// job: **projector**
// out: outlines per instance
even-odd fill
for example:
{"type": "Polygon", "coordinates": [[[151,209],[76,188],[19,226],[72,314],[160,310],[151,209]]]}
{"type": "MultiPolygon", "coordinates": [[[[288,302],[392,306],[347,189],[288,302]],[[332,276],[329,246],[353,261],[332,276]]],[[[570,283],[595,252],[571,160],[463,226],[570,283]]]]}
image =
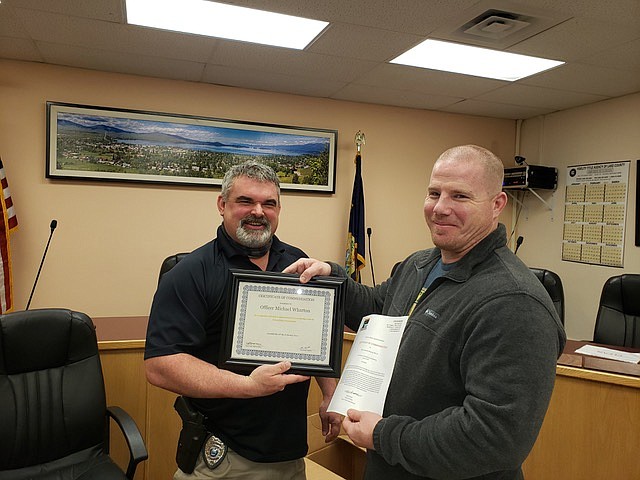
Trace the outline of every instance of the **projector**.
{"type": "Polygon", "coordinates": [[[557,168],[553,167],[534,165],[528,165],[509,168],[504,168],[504,174],[503,189],[542,189],[555,190],[557,186],[557,168]]]}

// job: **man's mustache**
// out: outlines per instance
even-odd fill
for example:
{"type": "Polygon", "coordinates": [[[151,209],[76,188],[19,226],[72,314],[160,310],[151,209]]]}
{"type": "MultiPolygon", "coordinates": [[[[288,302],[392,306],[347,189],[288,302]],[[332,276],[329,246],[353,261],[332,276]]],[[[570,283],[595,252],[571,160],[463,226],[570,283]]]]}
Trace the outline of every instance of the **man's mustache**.
{"type": "Polygon", "coordinates": [[[257,217],[252,215],[246,217],[241,220],[240,225],[241,226],[243,226],[248,223],[256,225],[269,226],[270,224],[266,218],[262,217],[257,217]]]}

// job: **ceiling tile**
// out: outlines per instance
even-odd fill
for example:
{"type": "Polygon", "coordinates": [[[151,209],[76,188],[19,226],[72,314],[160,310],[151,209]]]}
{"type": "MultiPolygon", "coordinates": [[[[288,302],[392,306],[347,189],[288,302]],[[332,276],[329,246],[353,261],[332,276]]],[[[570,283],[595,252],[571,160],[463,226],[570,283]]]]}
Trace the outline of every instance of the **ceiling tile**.
{"type": "Polygon", "coordinates": [[[30,10],[16,9],[16,14],[27,24],[30,36],[36,40],[59,44],[67,44],[78,47],[94,48],[116,52],[134,53],[152,56],[156,56],[201,62],[207,62],[218,40],[207,37],[195,35],[185,35],[173,32],[136,26],[132,26],[83,18],[67,16],[45,12],[34,12],[30,10]]]}
{"type": "Polygon", "coordinates": [[[355,82],[359,84],[383,87],[389,87],[400,90],[409,90],[417,92],[458,97],[470,97],[493,90],[508,83],[502,81],[419,68],[392,64],[381,64],[362,74],[355,82]]]}
{"type": "Polygon", "coordinates": [[[424,37],[344,23],[333,23],[322,34],[307,50],[316,53],[331,55],[336,55],[336,52],[345,57],[367,60],[386,61],[394,58],[419,43],[424,37]]]}
{"type": "Polygon", "coordinates": [[[596,66],[573,63],[563,65],[557,68],[520,80],[522,84],[545,87],[590,94],[614,97],[640,91],[640,76],[624,71],[596,66]]]}
{"type": "Polygon", "coordinates": [[[0,58],[5,58],[38,62],[42,62],[43,58],[32,40],[28,39],[8,37],[0,37],[0,58]]]}
{"type": "Polygon", "coordinates": [[[34,61],[131,74],[220,84],[252,89],[347,100],[506,118],[524,118],[640,91],[640,0],[455,0],[348,0],[222,0],[227,3],[327,21],[332,23],[306,50],[285,49],[126,25],[124,16],[125,0],[0,0],[0,58],[34,61]],[[552,22],[533,36],[512,38],[501,47],[513,52],[566,60],[567,64],[513,83],[391,64],[387,61],[428,37],[444,37],[490,9],[537,15],[552,22]]]}
{"type": "Polygon", "coordinates": [[[38,47],[46,62],[61,65],[65,65],[98,70],[173,79],[193,81],[200,81],[205,64],[188,61],[123,53],[118,53],[101,50],[42,42],[38,42],[38,47]]]}
{"type": "Polygon", "coordinates": [[[217,65],[222,65],[253,69],[293,76],[320,78],[337,81],[351,81],[363,72],[373,67],[376,63],[356,59],[326,55],[283,48],[255,45],[241,42],[225,41],[221,40],[209,63],[217,65]]]}
{"type": "Polygon", "coordinates": [[[497,118],[518,119],[525,119],[549,113],[554,109],[547,109],[512,105],[474,100],[465,100],[454,105],[443,108],[442,111],[472,115],[493,117],[497,118]]]}
{"type": "Polygon", "coordinates": [[[609,98],[605,96],[573,92],[519,84],[511,84],[473,98],[477,100],[502,103],[508,104],[557,110],[561,110],[595,102],[609,98]]]}
{"type": "Polygon", "coordinates": [[[1,35],[5,37],[24,38],[30,38],[26,31],[22,22],[17,17],[13,8],[5,3],[0,3],[0,29],[1,35]]]}
{"type": "Polygon", "coordinates": [[[425,35],[432,31],[447,18],[452,15],[474,5],[478,0],[457,0],[453,3],[449,0],[403,0],[394,2],[387,0],[323,0],[319,1],[287,0],[268,1],[260,0],[226,0],[223,2],[232,4],[332,22],[339,22],[378,28],[390,31],[403,32],[418,35],[425,35]]]}
{"type": "Polygon", "coordinates": [[[626,70],[640,74],[640,38],[636,40],[618,45],[600,53],[589,56],[581,60],[581,63],[598,66],[614,68],[621,70],[626,70]]]}
{"type": "Polygon", "coordinates": [[[618,44],[628,42],[640,36],[640,30],[634,27],[619,25],[587,18],[574,18],[524,41],[508,49],[511,52],[536,56],[542,56],[551,54],[551,58],[556,60],[571,61],[578,60],[608,49],[618,44]]]}
{"type": "Polygon", "coordinates": [[[567,13],[574,17],[584,17],[606,22],[615,23],[621,25],[633,25],[640,26],[640,2],[637,0],[619,0],[611,1],[589,0],[524,0],[525,3],[534,4],[542,8],[552,9],[567,13]]]}
{"type": "Polygon", "coordinates": [[[309,77],[304,78],[275,73],[271,73],[243,68],[214,65],[208,64],[205,68],[202,80],[209,83],[253,89],[320,97],[328,97],[335,91],[343,87],[346,83],[309,77]]]}
{"type": "Polygon", "coordinates": [[[373,86],[349,84],[330,97],[336,99],[354,101],[364,103],[372,103],[413,108],[432,109],[439,109],[445,106],[459,102],[462,98],[423,94],[416,92],[373,86]]]}
{"type": "Polygon", "coordinates": [[[36,10],[78,17],[83,17],[96,19],[113,22],[124,22],[124,0],[2,0],[6,3],[13,7],[24,9],[36,10]]]}

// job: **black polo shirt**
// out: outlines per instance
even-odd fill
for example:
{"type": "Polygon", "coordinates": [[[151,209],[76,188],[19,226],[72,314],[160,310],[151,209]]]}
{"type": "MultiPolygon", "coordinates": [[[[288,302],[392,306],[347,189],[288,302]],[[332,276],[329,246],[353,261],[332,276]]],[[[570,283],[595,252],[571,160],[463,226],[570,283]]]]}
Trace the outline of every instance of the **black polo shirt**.
{"type": "MultiPolygon", "coordinates": [[[[218,364],[225,303],[228,295],[229,269],[260,270],[244,254],[235,248],[219,230],[217,238],[188,255],[162,277],[152,304],[146,340],[145,359],[159,356],[187,353],[214,365],[218,364]]],[[[258,462],[287,461],[303,457],[307,452],[307,420],[306,403],[309,381],[286,386],[283,391],[269,396],[247,399],[193,399],[193,403],[206,417],[209,430],[224,441],[231,449],[248,459],[258,462]]],[[[281,271],[296,260],[307,256],[302,250],[284,243],[274,236],[269,256],[268,271],[281,271]]]]}

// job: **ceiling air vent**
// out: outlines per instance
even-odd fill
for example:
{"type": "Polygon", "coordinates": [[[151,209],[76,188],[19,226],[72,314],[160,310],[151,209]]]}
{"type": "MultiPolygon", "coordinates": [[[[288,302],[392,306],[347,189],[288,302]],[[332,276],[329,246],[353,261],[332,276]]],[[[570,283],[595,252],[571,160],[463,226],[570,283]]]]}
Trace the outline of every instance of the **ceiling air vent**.
{"type": "Polygon", "coordinates": [[[505,50],[512,46],[536,35],[572,17],[554,10],[537,8],[507,0],[480,0],[477,4],[453,17],[430,33],[430,37],[436,39],[505,50]]]}
{"type": "Polygon", "coordinates": [[[531,22],[514,18],[516,16],[499,12],[501,13],[492,14],[482,19],[476,23],[462,31],[466,34],[473,35],[484,38],[497,40],[502,39],[519,31],[527,27],[531,26],[531,22]]]}

